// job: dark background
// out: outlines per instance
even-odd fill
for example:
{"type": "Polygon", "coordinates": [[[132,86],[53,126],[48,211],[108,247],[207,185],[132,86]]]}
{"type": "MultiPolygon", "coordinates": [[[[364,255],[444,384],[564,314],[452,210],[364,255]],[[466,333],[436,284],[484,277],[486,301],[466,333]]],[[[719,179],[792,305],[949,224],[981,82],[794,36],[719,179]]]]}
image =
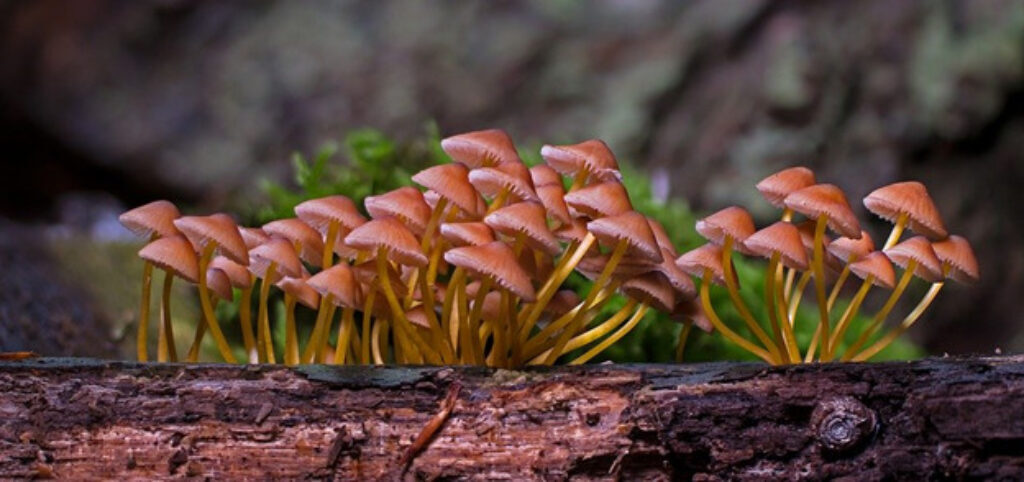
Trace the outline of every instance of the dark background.
{"type": "MultiPolygon", "coordinates": [[[[70,266],[67,247],[50,251],[45,243],[81,231],[103,240],[113,212],[157,198],[168,198],[189,209],[210,210],[260,203],[259,179],[287,179],[291,151],[309,152],[353,128],[372,126],[404,140],[420,135],[426,122],[435,120],[444,135],[490,127],[504,128],[523,146],[604,138],[621,158],[638,164],[659,181],[659,189],[705,213],[736,202],[749,207],[762,224],[777,215],[758,196],[752,184],[775,170],[798,163],[814,168],[820,181],[842,185],[863,219],[870,219],[857,201],[873,187],[915,178],[927,184],[951,231],[971,238],[981,263],[982,284],[945,290],[911,337],[934,354],[1024,350],[1021,316],[1024,219],[1024,2],[990,0],[906,1],[624,1],[375,2],[34,0],[0,2],[0,205],[4,290],[0,300],[0,348],[30,344],[43,352],[94,354],[110,348],[67,348],[48,334],[131,317],[109,309],[104,282],[70,266]],[[46,282],[55,295],[37,296],[35,285],[46,282]]],[[[887,226],[876,219],[868,225],[878,240],[887,226]]]]}

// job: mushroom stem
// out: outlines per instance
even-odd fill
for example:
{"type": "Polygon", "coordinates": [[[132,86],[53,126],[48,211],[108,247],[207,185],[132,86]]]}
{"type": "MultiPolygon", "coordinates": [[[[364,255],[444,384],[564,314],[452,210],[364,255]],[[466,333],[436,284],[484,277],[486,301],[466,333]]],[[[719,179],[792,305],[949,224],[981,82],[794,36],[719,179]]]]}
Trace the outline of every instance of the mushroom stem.
{"type": "MultiPolygon", "coordinates": [[[[186,362],[193,363],[197,362],[202,341],[206,331],[205,324],[199,323],[191,345],[186,356],[186,362]]],[[[211,302],[215,311],[218,301],[216,298],[211,302]]]]}
{"type": "MultiPolygon", "coordinates": [[[[522,349],[524,355],[522,359],[530,359],[534,357],[538,354],[550,349],[551,338],[562,329],[581,312],[584,308],[582,300],[577,306],[557,319],[549,323],[536,335],[525,342],[522,349]]],[[[600,304],[618,289],[619,283],[616,282],[603,289],[596,300],[595,304],[600,304]]],[[[591,309],[584,315],[593,317],[593,310],[591,309]]]]}
{"type": "Polygon", "coordinates": [[[403,345],[415,359],[421,355],[428,363],[437,365],[441,364],[440,358],[423,340],[411,325],[391,286],[387,266],[386,250],[382,247],[378,252],[376,261],[378,272],[378,283],[386,298],[392,311],[393,316],[396,322],[396,341],[402,340],[403,345]],[[402,335],[399,339],[398,335],[402,335]]]}
{"type": "Polygon", "coordinates": [[[788,317],[792,327],[795,323],[795,318],[805,289],[810,280],[812,275],[812,271],[802,272],[800,280],[797,283],[796,287],[792,294],[792,296],[787,299],[788,307],[788,317]]]}
{"type": "MultiPolygon", "coordinates": [[[[144,362],[148,361],[148,326],[150,310],[151,286],[152,282],[153,264],[148,261],[144,261],[142,277],[142,286],[139,323],[137,333],[137,357],[140,362],[144,362]]],[[[150,238],[150,243],[158,238],[158,234],[153,234],[150,238]]]]}
{"type": "Polygon", "coordinates": [[[237,363],[226,340],[220,329],[219,324],[213,312],[207,285],[207,270],[211,259],[217,247],[217,243],[213,241],[209,241],[205,246],[199,262],[199,296],[204,318],[208,329],[216,344],[225,362],[230,363],[237,363]]]}
{"type": "Polygon", "coordinates": [[[335,347],[333,364],[340,365],[348,364],[348,359],[349,349],[355,328],[354,323],[354,314],[350,315],[346,317],[343,310],[343,316],[339,323],[338,335],[335,347]]]}
{"type": "Polygon", "coordinates": [[[582,188],[585,184],[590,173],[586,168],[581,167],[577,172],[570,187],[568,193],[582,188]]]}
{"type": "Polygon", "coordinates": [[[856,262],[856,255],[852,255],[841,271],[838,278],[833,287],[829,295],[827,303],[827,308],[830,313],[838,296],[850,273],[849,264],[856,262]]]}
{"type": "Polygon", "coordinates": [[[286,365],[293,366],[299,364],[299,358],[294,311],[296,303],[296,297],[286,293],[284,297],[285,307],[285,345],[284,360],[286,365]]]}
{"type": "Polygon", "coordinates": [[[813,250],[812,269],[814,278],[815,290],[819,313],[820,338],[819,342],[822,358],[827,360],[830,355],[828,344],[830,337],[830,322],[829,311],[827,303],[824,273],[824,235],[827,224],[828,216],[823,214],[817,217],[813,241],[813,250]]]}
{"type": "Polygon", "coordinates": [[[261,282],[258,312],[258,324],[257,345],[262,351],[261,361],[272,364],[276,362],[271,332],[270,331],[268,309],[268,300],[271,281],[275,277],[277,267],[276,262],[271,262],[268,267],[261,282]]]}
{"type": "Polygon", "coordinates": [[[781,221],[787,222],[791,222],[793,214],[793,210],[789,207],[785,207],[781,216],[781,221]]]}
{"type": "MultiPolygon", "coordinates": [[[[328,307],[327,320],[321,334],[319,342],[316,346],[316,351],[313,359],[317,363],[325,363],[329,347],[330,330],[333,325],[334,316],[337,310],[337,305],[331,303],[328,307]]],[[[350,320],[354,318],[354,313],[349,313],[347,318],[343,311],[339,326],[339,340],[340,338],[341,325],[346,319],[350,320]]],[[[358,334],[350,330],[350,337],[358,337],[358,334]]],[[[333,348],[337,354],[337,347],[342,345],[338,345],[333,348]]],[[[342,346],[342,349],[348,352],[348,348],[342,346]]],[[[358,351],[358,343],[355,350],[358,351]]],[[[356,359],[353,355],[352,359],[356,359]]]]}
{"type": "Polygon", "coordinates": [[[906,213],[900,213],[894,226],[882,250],[883,251],[888,249],[895,245],[899,240],[906,226],[910,216],[906,213]]]}
{"type": "Polygon", "coordinates": [[[460,343],[460,332],[459,321],[461,316],[454,316],[453,310],[455,298],[464,277],[464,270],[460,267],[456,267],[453,271],[446,289],[442,307],[442,331],[450,338],[454,352],[458,353],[460,343]]]}
{"type": "Polygon", "coordinates": [[[328,328],[325,325],[329,318],[329,314],[332,310],[330,308],[333,297],[330,293],[326,293],[321,297],[321,301],[316,320],[309,339],[301,357],[302,363],[313,363],[317,352],[321,343],[321,338],[326,338],[325,334],[328,328]]]}
{"type": "Polygon", "coordinates": [[[521,341],[525,341],[546,305],[564,280],[573,270],[596,240],[596,236],[589,232],[575,248],[567,250],[550,276],[546,281],[537,295],[537,299],[527,312],[526,317],[520,325],[519,336],[521,341]]]}
{"type": "Polygon", "coordinates": [[[489,359],[491,366],[503,368],[508,366],[508,342],[507,337],[509,321],[505,309],[508,305],[510,298],[508,290],[502,289],[500,292],[500,306],[498,319],[492,321],[494,324],[494,341],[489,359]]]}
{"type": "MultiPolygon", "coordinates": [[[[371,315],[375,300],[376,290],[371,289],[366,295],[364,306],[361,331],[362,335],[360,350],[360,361],[364,364],[370,364],[370,341],[372,336],[374,342],[379,342],[379,338],[378,327],[374,327],[371,335],[371,315]]],[[[343,316],[347,312],[349,311],[344,309],[343,316]]]]}
{"type": "Polygon", "coordinates": [[[388,327],[388,322],[385,320],[380,320],[373,326],[372,333],[372,350],[373,362],[378,365],[384,365],[385,361],[382,355],[382,331],[387,331],[388,327]]]}
{"type": "Polygon", "coordinates": [[[775,358],[770,353],[748,341],[726,326],[717,315],[710,301],[709,288],[712,278],[712,273],[710,269],[705,269],[704,272],[700,293],[701,302],[704,310],[715,329],[728,339],[753,354],[770,364],[776,364],[775,358]]]}
{"type": "Polygon", "coordinates": [[[734,243],[732,236],[726,236],[722,251],[722,259],[724,274],[724,279],[729,296],[741,317],[751,331],[760,341],[769,352],[776,363],[781,363],[783,359],[777,346],[772,341],[754,318],[749,309],[739,294],[736,282],[735,273],[732,268],[732,247],[734,243]]]}
{"type": "Polygon", "coordinates": [[[161,302],[161,323],[158,335],[158,361],[163,362],[169,361],[176,362],[177,358],[173,332],[173,326],[171,316],[170,295],[174,277],[172,273],[165,271],[161,302]]]}
{"type": "Polygon", "coordinates": [[[434,296],[432,285],[428,284],[426,277],[420,277],[420,289],[423,301],[423,305],[426,316],[430,325],[429,331],[432,338],[432,342],[439,348],[439,353],[444,364],[451,364],[455,362],[454,351],[441,323],[436,314],[434,296]]]}
{"type": "Polygon", "coordinates": [[[781,362],[790,362],[795,361],[790,355],[788,343],[782,334],[781,323],[778,314],[778,308],[776,304],[775,289],[775,282],[777,269],[781,257],[780,253],[776,251],[771,254],[768,268],[765,272],[763,295],[766,310],[768,314],[770,326],[772,331],[776,347],[779,348],[781,362]]]}
{"type": "Polygon", "coordinates": [[[690,320],[683,323],[679,336],[675,352],[675,361],[678,363],[683,363],[685,349],[689,335],[692,329],[693,324],[690,320]]]}
{"type": "Polygon", "coordinates": [[[333,251],[336,243],[340,228],[340,223],[336,220],[330,220],[328,226],[322,258],[322,269],[325,270],[330,268],[333,264],[333,251]]]}
{"type": "Polygon", "coordinates": [[[779,270],[775,279],[774,294],[776,298],[776,310],[782,330],[783,338],[785,342],[789,358],[792,363],[798,363],[800,359],[799,347],[795,336],[792,317],[788,316],[789,308],[780,283],[781,270],[779,270]]]}
{"type": "Polygon", "coordinates": [[[502,187],[497,196],[493,199],[486,212],[485,216],[490,214],[502,207],[503,207],[507,200],[509,193],[509,189],[506,187],[502,187]]]}
{"type": "MultiPolygon", "coordinates": [[[[871,274],[868,274],[849,305],[844,312],[836,326],[836,328],[829,342],[830,346],[829,352],[834,356],[835,352],[842,340],[851,320],[855,318],[863,301],[870,289],[875,277],[871,274]]],[[[822,360],[826,362],[831,360],[822,360]]]]}
{"type": "MultiPolygon", "coordinates": [[[[473,305],[466,323],[466,327],[471,335],[469,340],[471,343],[474,362],[479,365],[484,365],[486,358],[483,352],[484,348],[484,342],[478,334],[480,330],[479,322],[486,296],[491,288],[493,281],[489,276],[485,276],[482,280],[475,297],[473,305]]],[[[495,328],[495,337],[497,337],[497,328],[495,328]]]]}
{"type": "Polygon", "coordinates": [[[475,358],[473,338],[477,335],[473,332],[468,329],[469,303],[465,288],[465,278],[464,275],[456,290],[455,296],[456,312],[459,316],[456,319],[461,338],[461,355],[460,359],[463,364],[470,364],[474,363],[475,358]]]}
{"type": "Polygon", "coordinates": [[[932,284],[927,293],[919,303],[904,319],[901,324],[894,328],[882,338],[868,348],[857,354],[852,359],[852,361],[866,361],[884,349],[896,339],[910,328],[919,318],[933,301],[943,286],[945,282],[937,282],[932,284]]]}
{"type": "Polygon", "coordinates": [[[248,357],[249,363],[258,363],[258,350],[255,341],[255,336],[253,330],[251,315],[252,307],[251,308],[252,286],[250,280],[250,286],[245,288],[241,289],[241,296],[239,302],[239,311],[241,330],[243,338],[243,343],[248,357]]]}
{"type": "Polygon", "coordinates": [[[564,352],[570,352],[596,340],[620,326],[638,304],[637,300],[630,298],[624,306],[611,317],[606,320],[599,325],[583,333],[572,338],[566,345],[564,352]]]}
{"type": "Polygon", "coordinates": [[[918,264],[915,259],[910,259],[907,264],[906,268],[897,285],[883,306],[855,342],[855,343],[848,348],[841,359],[843,361],[849,361],[877,330],[882,324],[908,285],[913,276],[918,264]]]}
{"type": "Polygon", "coordinates": [[[560,334],[552,350],[544,361],[543,365],[552,365],[563,352],[564,348],[570,339],[580,330],[585,313],[594,303],[600,291],[606,285],[615,269],[625,254],[628,246],[628,241],[623,238],[618,241],[601,273],[595,281],[582,305],[583,309],[574,316],[567,326],[567,329],[560,334]]]}
{"type": "Polygon", "coordinates": [[[569,365],[579,365],[585,363],[630,332],[642,319],[648,309],[647,304],[640,304],[628,322],[597,345],[593,347],[582,355],[569,362],[569,365]]]}
{"type": "Polygon", "coordinates": [[[791,295],[796,272],[797,270],[789,268],[785,268],[785,280],[783,290],[783,297],[788,304],[791,300],[791,295]]]}

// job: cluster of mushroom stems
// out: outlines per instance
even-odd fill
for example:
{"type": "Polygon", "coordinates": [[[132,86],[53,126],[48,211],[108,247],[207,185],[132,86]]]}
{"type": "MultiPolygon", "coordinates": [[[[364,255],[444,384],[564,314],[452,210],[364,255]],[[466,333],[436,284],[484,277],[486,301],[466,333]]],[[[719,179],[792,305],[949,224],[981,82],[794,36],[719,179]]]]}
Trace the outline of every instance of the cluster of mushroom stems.
{"type": "Polygon", "coordinates": [[[224,361],[237,361],[213,311],[217,300],[233,301],[236,293],[241,297],[238,321],[249,363],[276,363],[277,359],[267,303],[272,286],[285,294],[283,363],[384,364],[467,364],[505,367],[552,364],[568,353],[587,348],[568,362],[575,364],[590,360],[631,331],[651,308],[673,314],[688,330],[692,322],[711,330],[701,313],[694,283],[675,263],[678,254],[661,225],[633,209],[614,155],[600,139],[542,148],[543,163],[530,168],[522,162],[511,139],[500,129],[453,135],[440,143],[453,162],[430,167],[411,177],[417,187],[404,187],[364,199],[365,216],[351,199],[340,194],[307,201],[295,207],[296,218],[276,220],[259,227],[239,227],[229,215],[182,216],[171,202],[157,201],[126,212],[119,219],[129,229],[150,241],[138,254],[145,261],[138,340],[138,359],[148,360],[150,285],[154,266],[165,272],[156,360],[177,361],[168,302],[172,280],[180,278],[196,285],[203,315],[185,359],[196,362],[203,337],[212,336],[224,361]],[[305,340],[300,340],[294,312],[300,305],[316,312],[316,320],[305,340]],[[563,285],[574,270],[594,281],[591,291],[581,296],[563,285]],[[628,298],[624,306],[608,319],[597,319],[602,307],[618,293],[628,298]],[[255,286],[259,286],[255,321],[251,309],[255,286]]]}
{"type": "Polygon", "coordinates": [[[683,270],[701,279],[700,297],[706,316],[719,333],[745,350],[772,364],[784,364],[818,361],[863,361],[875,356],[919,320],[949,278],[966,284],[978,281],[978,265],[970,244],[961,236],[949,235],[934,203],[924,186],[917,181],[899,182],[876,189],[863,200],[867,210],[893,223],[892,231],[879,251],[868,233],[862,230],[843,191],[833,184],[818,184],[812,171],[803,167],[792,167],[774,174],[757,183],[757,188],[768,202],[783,210],[779,221],[757,231],[749,213],[740,207],[730,206],[697,222],[697,230],[709,243],[683,254],[677,262],[683,270]],[[767,260],[763,291],[765,320],[756,319],[744,299],[732,264],[733,251],[767,260]],[[926,294],[901,322],[871,344],[914,277],[931,284],[926,294]],[[806,346],[799,346],[795,334],[796,313],[810,282],[817,307],[817,327],[806,346]],[[725,324],[710,303],[709,289],[714,285],[723,286],[750,336],[745,337],[725,324]],[[871,290],[884,294],[885,302],[848,347],[843,340],[871,290]],[[849,304],[842,310],[836,309],[836,301],[851,274],[863,280],[849,304]],[[906,228],[918,234],[901,241],[906,228]],[[833,240],[828,237],[829,229],[839,236],[833,240]],[[897,279],[894,265],[903,271],[897,279]],[[795,217],[805,218],[796,224],[795,217]]]}

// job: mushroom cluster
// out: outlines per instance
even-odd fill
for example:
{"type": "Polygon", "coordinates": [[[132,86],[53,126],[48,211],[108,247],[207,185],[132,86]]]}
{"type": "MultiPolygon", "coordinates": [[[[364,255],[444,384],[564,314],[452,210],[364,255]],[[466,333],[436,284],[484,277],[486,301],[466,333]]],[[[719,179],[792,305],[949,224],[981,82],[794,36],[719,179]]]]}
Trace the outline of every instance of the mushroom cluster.
{"type": "Polygon", "coordinates": [[[792,167],[774,174],[757,183],[757,188],[768,202],[783,210],[780,221],[757,231],[749,213],[740,207],[728,207],[697,222],[697,230],[709,243],[682,255],[676,262],[681,269],[701,279],[700,302],[708,320],[723,336],[772,365],[837,359],[863,361],[877,354],[919,319],[949,278],[966,284],[978,281],[978,265],[969,243],[962,237],[948,233],[926,188],[919,182],[900,182],[879,188],[864,198],[864,206],[871,212],[895,224],[885,244],[878,251],[868,233],[862,230],[843,192],[832,184],[818,184],[812,171],[803,167],[792,167]],[[742,297],[732,262],[732,251],[768,260],[762,296],[767,320],[756,319],[742,297]],[[897,326],[868,346],[914,277],[932,284],[922,300],[897,326]],[[808,345],[801,350],[794,334],[795,316],[807,285],[812,280],[818,315],[816,330],[808,345]],[[745,338],[725,324],[710,303],[709,286],[722,284],[752,339],[745,338]],[[889,292],[884,303],[852,344],[844,348],[843,339],[872,288],[889,292]],[[851,273],[863,282],[844,311],[834,310],[836,299],[851,273]],[[900,242],[907,227],[918,235],[900,242]],[[797,224],[792,219],[798,214],[806,219],[797,224]],[[898,279],[893,264],[904,270],[898,279]],[[839,236],[830,240],[827,230],[839,236]]]}
{"type": "Polygon", "coordinates": [[[568,363],[585,363],[632,330],[651,308],[674,314],[687,334],[692,323],[710,332],[692,280],[676,262],[678,254],[661,225],[633,209],[612,151],[600,140],[541,148],[543,163],[530,168],[522,162],[511,139],[501,130],[484,130],[444,138],[441,145],[454,162],[431,167],[411,176],[418,188],[405,187],[364,199],[365,217],[351,199],[338,195],[306,201],[295,208],[295,218],[274,221],[259,227],[239,227],[228,215],[182,216],[170,202],[157,201],[123,213],[121,223],[150,241],[139,253],[145,262],[138,340],[138,359],[147,361],[148,309],[153,266],[166,271],[158,336],[158,361],[177,360],[167,299],[175,277],[196,284],[203,313],[186,360],[196,361],[203,337],[209,332],[225,361],[236,362],[213,311],[216,300],[232,301],[236,288],[241,294],[239,321],[249,363],[277,362],[267,304],[272,286],[284,293],[284,363],[356,364],[470,364],[503,367],[553,364],[567,353],[586,348],[568,363]],[[305,344],[299,339],[294,310],[307,308],[317,313],[305,344]],[[591,291],[581,296],[562,285],[574,271],[594,280],[591,291]],[[609,319],[597,319],[603,306],[618,292],[629,301],[609,319]],[[253,321],[250,300],[258,284],[258,310],[253,321]]]}

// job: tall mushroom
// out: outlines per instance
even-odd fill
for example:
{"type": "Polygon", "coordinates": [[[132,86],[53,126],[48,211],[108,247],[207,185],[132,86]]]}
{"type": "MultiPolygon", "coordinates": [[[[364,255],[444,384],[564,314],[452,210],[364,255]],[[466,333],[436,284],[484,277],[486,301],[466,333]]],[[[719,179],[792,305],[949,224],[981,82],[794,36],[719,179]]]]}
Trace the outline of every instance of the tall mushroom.
{"type": "MultiPolygon", "coordinates": [[[[208,287],[212,296],[211,301],[212,308],[216,310],[217,305],[220,300],[224,300],[230,302],[233,298],[232,283],[225,271],[219,268],[213,267],[212,264],[207,273],[207,281],[208,287]]],[[[198,362],[200,346],[205,334],[205,324],[199,323],[197,327],[193,341],[186,356],[186,362],[198,362]]]]}
{"type": "Polygon", "coordinates": [[[784,210],[780,220],[790,222],[793,212],[791,208],[787,207],[784,202],[785,198],[791,193],[810,186],[816,183],[815,175],[810,169],[800,166],[796,166],[781,170],[763,179],[756,184],[756,188],[770,204],[784,210]]]}
{"type": "Polygon", "coordinates": [[[219,269],[226,274],[232,286],[241,290],[239,305],[239,315],[240,327],[243,337],[244,346],[250,363],[258,363],[258,355],[251,315],[251,295],[253,287],[253,276],[247,268],[223,256],[215,256],[209,267],[219,269]]]}
{"type": "Polygon", "coordinates": [[[270,363],[275,363],[276,359],[270,330],[268,308],[269,289],[271,285],[277,283],[283,275],[290,277],[301,277],[303,273],[303,267],[292,243],[281,237],[274,236],[263,244],[252,249],[249,254],[250,258],[249,269],[256,277],[262,279],[259,297],[259,304],[257,322],[257,348],[261,360],[270,363]]]}
{"type": "MultiPolygon", "coordinates": [[[[352,334],[355,328],[351,310],[358,309],[361,292],[358,281],[348,264],[339,264],[318,273],[307,280],[307,284],[319,293],[322,299],[336,306],[343,308],[343,315],[335,350],[334,363],[343,365],[347,361],[348,347],[352,334]]],[[[327,333],[313,334],[302,356],[302,361],[309,364],[318,359],[317,352],[326,342],[327,333]],[[318,339],[323,336],[323,340],[318,339]]],[[[369,336],[368,329],[364,336],[369,336]]]]}
{"type": "Polygon", "coordinates": [[[782,291],[782,287],[777,285],[777,268],[780,264],[795,271],[805,271],[809,268],[806,252],[796,227],[786,221],[779,221],[752,234],[743,241],[744,247],[754,254],[769,259],[769,266],[765,273],[764,302],[774,334],[776,346],[779,350],[780,357],[784,362],[788,356],[789,363],[798,363],[800,359],[791,321],[788,316],[788,310],[782,291]]]}
{"type": "Polygon", "coordinates": [[[286,277],[275,284],[284,292],[285,312],[285,343],[284,360],[286,365],[293,366],[301,363],[298,345],[298,340],[295,316],[295,304],[301,304],[313,310],[319,309],[320,295],[306,283],[306,277],[286,277]]]}
{"type": "Polygon", "coordinates": [[[178,276],[190,282],[195,283],[199,281],[198,266],[198,260],[189,242],[182,235],[172,235],[152,241],[140,250],[138,254],[141,258],[165,272],[161,302],[161,324],[158,333],[158,361],[177,361],[171,317],[170,296],[174,277],[178,276]]]}
{"type": "Polygon", "coordinates": [[[884,289],[891,290],[895,287],[895,272],[889,259],[881,252],[876,251],[868,254],[860,260],[849,264],[850,271],[864,280],[862,285],[841,317],[831,338],[829,352],[834,355],[851,321],[856,316],[863,301],[872,285],[878,286],[884,289]]]}
{"type": "Polygon", "coordinates": [[[877,189],[865,196],[864,205],[868,210],[885,219],[894,223],[894,227],[882,250],[888,249],[895,245],[899,240],[905,227],[909,226],[914,232],[935,240],[945,239],[948,235],[937,209],[923,184],[915,181],[894,183],[877,189]]]}

